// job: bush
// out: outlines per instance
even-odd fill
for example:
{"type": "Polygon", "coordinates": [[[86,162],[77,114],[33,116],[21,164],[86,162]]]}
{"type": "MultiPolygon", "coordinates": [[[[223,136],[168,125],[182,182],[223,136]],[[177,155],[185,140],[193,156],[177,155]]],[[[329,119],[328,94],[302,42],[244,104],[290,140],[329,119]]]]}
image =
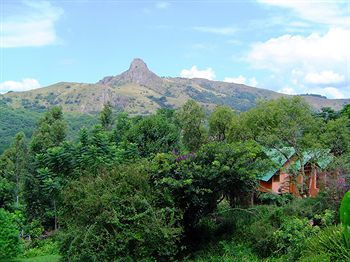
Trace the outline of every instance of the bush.
{"type": "Polygon", "coordinates": [[[285,221],[282,225],[281,229],[274,232],[274,236],[278,253],[283,254],[288,254],[289,259],[293,261],[299,257],[304,245],[305,241],[319,230],[319,227],[313,227],[312,223],[308,219],[304,218],[299,218],[295,217],[295,218],[285,220],[285,221]]]}
{"type": "Polygon", "coordinates": [[[33,257],[51,255],[57,255],[59,252],[59,247],[58,242],[51,239],[47,239],[47,240],[36,241],[36,246],[33,247],[31,246],[26,249],[21,257],[29,258],[33,257]]]}
{"type": "Polygon", "coordinates": [[[220,241],[217,249],[212,249],[196,257],[195,261],[210,261],[215,262],[213,261],[222,262],[255,262],[260,261],[256,255],[252,252],[251,248],[244,244],[238,243],[234,241],[220,241]]]}
{"type": "Polygon", "coordinates": [[[0,223],[1,227],[0,234],[0,259],[5,258],[9,258],[17,256],[21,251],[22,249],[22,245],[19,236],[19,230],[17,225],[15,221],[15,214],[10,213],[5,210],[2,208],[0,208],[0,223]]]}
{"type": "Polygon", "coordinates": [[[102,172],[98,176],[83,177],[78,181],[72,182],[64,192],[63,207],[61,217],[64,229],[62,234],[61,251],[64,261],[112,261],[116,258],[127,261],[142,261],[156,258],[170,260],[175,256],[178,250],[177,246],[182,230],[178,223],[178,212],[170,205],[160,205],[166,201],[164,196],[152,189],[148,182],[148,178],[141,164],[136,165],[121,166],[107,172],[102,172]]]}
{"type": "Polygon", "coordinates": [[[300,261],[310,261],[309,259],[315,255],[316,253],[325,260],[316,260],[319,261],[350,261],[350,250],[346,246],[344,239],[342,235],[342,231],[343,229],[341,225],[336,226],[331,226],[321,230],[318,234],[308,240],[305,245],[305,249],[302,253],[300,261]]]}
{"type": "Polygon", "coordinates": [[[294,196],[290,194],[285,194],[279,195],[275,193],[261,193],[259,194],[258,195],[258,200],[263,204],[275,204],[279,206],[282,206],[294,199],[294,196]]]}

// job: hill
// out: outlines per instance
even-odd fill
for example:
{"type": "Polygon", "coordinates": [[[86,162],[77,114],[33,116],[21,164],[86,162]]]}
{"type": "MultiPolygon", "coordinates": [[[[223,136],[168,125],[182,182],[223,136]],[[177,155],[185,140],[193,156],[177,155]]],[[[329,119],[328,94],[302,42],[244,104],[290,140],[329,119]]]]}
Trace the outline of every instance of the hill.
{"type": "MultiPolygon", "coordinates": [[[[200,103],[209,109],[218,104],[225,104],[239,111],[243,111],[247,110],[255,105],[258,99],[275,99],[285,95],[272,91],[248,86],[241,84],[229,83],[197,78],[193,79],[165,77],[160,77],[150,71],[145,63],[140,59],[134,59],[128,70],[118,75],[105,77],[95,84],[81,83],[62,82],[46,87],[34,90],[23,92],[10,92],[0,96],[0,102],[14,108],[23,108],[41,110],[56,105],[60,105],[65,112],[80,113],[95,113],[100,111],[105,103],[109,101],[115,109],[124,111],[134,114],[148,114],[161,107],[174,108],[179,107],[189,99],[193,99],[200,103]]],[[[340,109],[346,104],[350,103],[350,99],[329,99],[320,96],[304,95],[305,98],[316,110],[322,107],[330,107],[336,110],[340,109]]]]}

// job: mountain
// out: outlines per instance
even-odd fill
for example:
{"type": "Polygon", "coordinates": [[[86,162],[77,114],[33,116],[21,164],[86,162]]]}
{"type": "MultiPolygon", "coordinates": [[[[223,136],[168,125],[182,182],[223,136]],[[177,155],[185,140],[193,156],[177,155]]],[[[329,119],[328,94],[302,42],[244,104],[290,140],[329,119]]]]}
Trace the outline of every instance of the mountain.
{"type": "MultiPolygon", "coordinates": [[[[269,90],[252,87],[241,84],[229,83],[197,78],[191,79],[175,77],[160,77],[153,73],[142,60],[137,58],[133,60],[128,70],[118,75],[105,77],[95,84],[81,83],[62,82],[46,87],[24,92],[9,92],[0,96],[0,103],[4,104],[13,108],[26,108],[30,109],[43,110],[54,105],[58,105],[62,107],[63,111],[75,113],[92,113],[99,112],[105,103],[110,102],[115,109],[127,111],[132,114],[148,114],[161,107],[176,108],[182,105],[189,99],[193,99],[210,109],[219,104],[223,104],[228,105],[239,111],[243,111],[247,110],[255,105],[258,99],[275,99],[286,95],[269,90]]],[[[324,97],[316,95],[304,95],[305,98],[316,110],[322,107],[330,107],[336,110],[340,109],[346,104],[350,103],[350,99],[328,99],[324,97]]]]}

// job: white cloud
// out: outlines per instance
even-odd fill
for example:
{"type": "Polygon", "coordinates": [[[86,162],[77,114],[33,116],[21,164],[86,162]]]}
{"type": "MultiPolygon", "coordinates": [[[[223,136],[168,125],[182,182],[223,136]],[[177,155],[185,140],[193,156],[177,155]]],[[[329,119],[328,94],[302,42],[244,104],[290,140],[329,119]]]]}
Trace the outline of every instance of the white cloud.
{"type": "Polygon", "coordinates": [[[21,81],[18,82],[14,81],[7,81],[0,83],[0,93],[4,93],[10,91],[25,91],[39,88],[41,87],[38,81],[35,79],[30,78],[26,78],[21,81]]]}
{"type": "Polygon", "coordinates": [[[203,26],[199,26],[197,27],[193,27],[193,29],[200,32],[216,34],[223,35],[232,35],[236,32],[236,28],[232,27],[213,27],[203,26]]]}
{"type": "Polygon", "coordinates": [[[167,9],[170,5],[171,4],[167,2],[163,2],[163,1],[161,2],[157,2],[155,5],[156,8],[159,9],[167,9]]]}
{"type": "Polygon", "coordinates": [[[277,92],[289,95],[293,95],[297,94],[295,90],[293,88],[286,86],[281,89],[277,91],[277,92]]]}
{"type": "Polygon", "coordinates": [[[213,69],[212,68],[208,68],[203,70],[199,70],[196,65],[195,65],[190,68],[192,69],[183,69],[180,74],[181,77],[188,78],[203,78],[207,79],[212,80],[215,78],[215,73],[213,69]]]}
{"type": "Polygon", "coordinates": [[[248,84],[250,86],[256,87],[258,84],[258,82],[255,77],[251,78],[250,77],[248,84]]]}
{"type": "Polygon", "coordinates": [[[55,28],[55,23],[63,13],[63,9],[53,6],[48,2],[44,1],[34,2],[25,1],[23,6],[25,13],[21,14],[4,17],[0,23],[1,27],[1,35],[0,48],[6,48],[36,46],[42,46],[56,43],[58,39],[55,28]]]}
{"type": "Polygon", "coordinates": [[[349,3],[345,1],[328,1],[312,0],[302,1],[280,0],[259,0],[259,2],[268,5],[282,8],[289,9],[298,17],[304,20],[314,22],[314,23],[323,24],[331,26],[344,27],[350,27],[350,18],[348,14],[349,10],[349,3]]]}
{"type": "Polygon", "coordinates": [[[251,86],[256,87],[258,83],[255,77],[248,79],[242,75],[237,76],[239,77],[225,77],[223,81],[226,82],[230,83],[243,84],[251,86]]]}
{"type": "MultiPolygon", "coordinates": [[[[350,30],[335,28],[331,28],[323,35],[312,33],[307,36],[297,35],[283,35],[279,37],[270,39],[265,42],[254,43],[247,57],[247,61],[257,68],[268,69],[278,76],[282,82],[290,81],[294,86],[295,90],[302,91],[302,88],[318,85],[336,86],[338,91],[347,96],[350,95],[349,85],[350,79],[350,54],[349,50],[350,42],[350,30]]],[[[321,91],[338,98],[342,95],[331,89],[321,91]]]]}
{"type": "Polygon", "coordinates": [[[345,79],[344,75],[341,75],[332,71],[328,70],[327,71],[323,71],[319,73],[315,72],[311,72],[305,75],[305,81],[306,83],[315,84],[323,84],[321,85],[330,84],[337,84],[343,82],[345,79]]]}
{"type": "Polygon", "coordinates": [[[248,80],[243,76],[241,75],[237,77],[226,77],[224,78],[224,82],[233,83],[242,84],[246,84],[246,80],[248,80]]]}
{"type": "Polygon", "coordinates": [[[350,47],[350,30],[346,30],[337,28],[333,28],[323,35],[313,33],[306,37],[299,35],[283,35],[276,38],[272,38],[267,41],[254,44],[251,51],[248,56],[248,58],[256,67],[272,69],[279,69],[296,65],[304,65],[309,68],[315,66],[324,65],[322,66],[339,65],[346,66],[350,58],[349,45],[350,47]]]}

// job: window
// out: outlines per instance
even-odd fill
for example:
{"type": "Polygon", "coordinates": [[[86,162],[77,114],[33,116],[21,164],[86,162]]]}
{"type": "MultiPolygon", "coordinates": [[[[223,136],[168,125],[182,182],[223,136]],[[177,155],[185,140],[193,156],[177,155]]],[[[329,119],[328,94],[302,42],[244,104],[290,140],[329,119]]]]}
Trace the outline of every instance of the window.
{"type": "Polygon", "coordinates": [[[280,182],[280,176],[281,175],[277,174],[273,176],[273,182],[280,182]]]}

